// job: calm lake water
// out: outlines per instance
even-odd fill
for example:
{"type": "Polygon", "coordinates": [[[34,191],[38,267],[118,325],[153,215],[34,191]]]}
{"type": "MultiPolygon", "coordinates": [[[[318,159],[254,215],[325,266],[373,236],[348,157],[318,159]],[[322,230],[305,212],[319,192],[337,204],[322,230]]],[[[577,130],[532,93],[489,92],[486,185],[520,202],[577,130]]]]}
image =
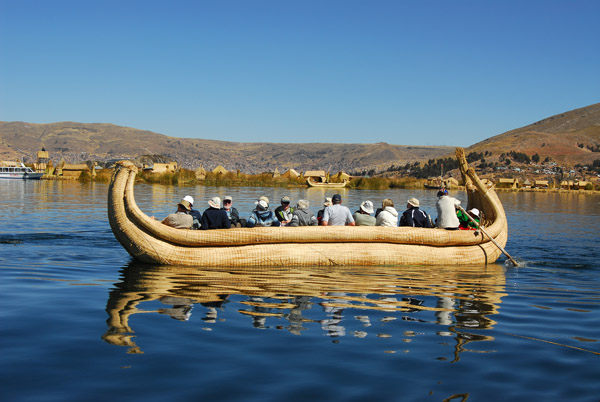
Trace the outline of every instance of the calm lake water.
{"type": "MultiPolygon", "coordinates": [[[[134,262],[112,235],[106,216],[107,185],[97,183],[0,181],[0,340],[2,345],[0,395],[2,401],[202,401],[445,401],[600,401],[600,253],[599,249],[600,197],[596,195],[525,193],[500,193],[511,228],[506,249],[525,266],[518,268],[507,266],[503,257],[495,265],[468,267],[368,267],[240,269],[215,270],[184,267],[150,266],[134,262]]],[[[202,211],[209,197],[231,195],[242,216],[248,215],[257,196],[266,194],[276,206],[282,195],[309,199],[315,214],[327,192],[317,189],[182,187],[137,185],[136,200],[145,213],[161,218],[174,210],[174,205],[184,194],[191,194],[202,211]]],[[[377,203],[390,196],[401,211],[409,197],[416,196],[425,210],[434,213],[435,192],[402,190],[374,191],[344,190],[344,203],[354,211],[365,198],[377,203]]]]}

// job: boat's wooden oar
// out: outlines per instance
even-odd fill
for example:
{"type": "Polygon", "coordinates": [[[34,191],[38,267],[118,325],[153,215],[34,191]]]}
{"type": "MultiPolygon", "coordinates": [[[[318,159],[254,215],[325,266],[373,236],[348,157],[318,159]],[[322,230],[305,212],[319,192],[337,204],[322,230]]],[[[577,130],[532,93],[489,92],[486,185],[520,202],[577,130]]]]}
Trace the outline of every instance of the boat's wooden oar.
{"type": "Polygon", "coordinates": [[[497,246],[501,252],[505,254],[508,259],[513,263],[515,267],[518,267],[518,263],[505,251],[503,247],[498,244],[483,228],[475,219],[471,217],[469,213],[459,205],[456,207],[461,210],[467,218],[477,226],[478,230],[479,230],[483,233],[491,240],[493,244],[497,246]]]}

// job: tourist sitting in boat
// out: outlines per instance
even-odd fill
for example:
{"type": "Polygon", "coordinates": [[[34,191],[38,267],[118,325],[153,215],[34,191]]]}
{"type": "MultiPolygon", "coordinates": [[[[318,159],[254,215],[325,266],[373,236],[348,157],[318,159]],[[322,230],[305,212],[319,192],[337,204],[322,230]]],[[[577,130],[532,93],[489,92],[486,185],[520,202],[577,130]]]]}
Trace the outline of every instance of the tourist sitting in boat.
{"type": "Polygon", "coordinates": [[[309,200],[298,200],[296,209],[294,211],[290,222],[286,225],[292,227],[303,226],[315,226],[318,224],[317,219],[309,208],[309,200]]]}
{"type": "Polygon", "coordinates": [[[370,215],[373,213],[373,203],[369,200],[365,200],[367,201],[362,202],[359,208],[353,215],[354,221],[355,219],[356,226],[374,226],[376,222],[376,218],[370,215]]]}
{"type": "Polygon", "coordinates": [[[162,222],[164,224],[171,227],[178,229],[191,229],[193,224],[193,217],[189,213],[191,210],[191,206],[188,200],[182,199],[177,205],[178,208],[176,212],[168,215],[162,222]]]}
{"type": "MultiPolygon", "coordinates": [[[[460,223],[459,225],[459,229],[464,230],[476,230],[479,226],[473,222],[462,210],[457,210],[456,212],[460,223]]],[[[477,208],[473,208],[469,210],[466,213],[478,223],[480,222],[480,212],[477,208]]]]}
{"type": "Polygon", "coordinates": [[[415,198],[410,198],[407,202],[407,210],[403,212],[401,217],[399,226],[418,227],[429,228],[433,227],[431,219],[427,213],[419,208],[420,204],[419,200],[415,198]]]}
{"type": "Polygon", "coordinates": [[[322,226],[355,226],[355,222],[349,209],[342,205],[342,199],[340,194],[335,194],[332,198],[332,205],[325,208],[322,221],[322,226]]]}
{"type": "Polygon", "coordinates": [[[326,197],[325,202],[324,200],[323,206],[324,208],[318,211],[317,216],[317,220],[319,225],[322,225],[322,221],[325,209],[327,207],[332,205],[332,201],[331,197],[326,197]]]}
{"type": "Polygon", "coordinates": [[[215,229],[228,229],[232,226],[229,220],[226,211],[221,209],[221,201],[219,197],[214,197],[208,201],[209,208],[204,211],[202,216],[201,227],[202,230],[215,229]]]}
{"type": "Polygon", "coordinates": [[[190,195],[186,195],[183,199],[184,200],[189,201],[191,210],[187,213],[193,217],[193,222],[192,229],[196,229],[194,230],[200,229],[201,223],[202,214],[200,211],[193,209],[194,199],[190,195]]]}
{"type": "Polygon", "coordinates": [[[457,206],[460,206],[460,200],[449,196],[447,189],[441,189],[438,193],[438,200],[436,204],[437,213],[436,226],[447,230],[458,230],[460,223],[456,213],[457,206]]]}
{"type": "Polygon", "coordinates": [[[294,209],[290,205],[290,199],[287,195],[281,198],[281,205],[275,209],[275,214],[279,222],[284,226],[290,223],[294,209]]]}
{"type": "Polygon", "coordinates": [[[376,220],[376,226],[397,227],[398,225],[398,211],[394,208],[394,204],[392,200],[387,198],[382,201],[382,208],[381,212],[377,215],[376,220]]]}
{"type": "Polygon", "coordinates": [[[245,219],[240,219],[238,210],[232,206],[233,201],[231,196],[225,196],[223,199],[223,205],[222,209],[226,212],[231,225],[231,227],[238,227],[236,228],[244,227],[246,222],[245,219]]]}
{"type": "Polygon", "coordinates": [[[277,219],[274,213],[269,209],[268,198],[263,196],[257,201],[256,208],[252,212],[250,216],[247,221],[247,227],[252,228],[256,226],[280,226],[281,224],[277,219]]]}

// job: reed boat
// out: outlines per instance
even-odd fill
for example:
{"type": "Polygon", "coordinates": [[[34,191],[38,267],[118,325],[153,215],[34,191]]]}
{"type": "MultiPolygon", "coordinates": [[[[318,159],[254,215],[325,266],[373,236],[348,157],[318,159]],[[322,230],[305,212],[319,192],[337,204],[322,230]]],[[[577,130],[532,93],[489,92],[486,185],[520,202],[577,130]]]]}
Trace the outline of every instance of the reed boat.
{"type": "Polygon", "coordinates": [[[400,265],[458,265],[487,264],[495,262],[501,254],[500,248],[506,245],[508,233],[505,211],[495,191],[483,184],[473,169],[469,167],[462,148],[457,148],[456,153],[468,198],[467,208],[477,207],[483,214],[482,224],[486,231],[453,231],[406,227],[352,227],[326,226],[289,228],[285,227],[271,227],[206,230],[184,230],[168,227],[146,215],[136,204],[133,189],[138,168],[131,161],[122,161],[116,164],[109,187],[107,212],[110,225],[116,238],[132,257],[140,261],[155,264],[215,267],[254,266],[314,266],[337,265],[389,266],[400,265]]]}
{"type": "Polygon", "coordinates": [[[347,183],[347,180],[345,180],[341,183],[323,182],[318,182],[314,181],[310,176],[308,179],[307,177],[307,183],[310,187],[325,188],[342,188],[346,187],[347,183]]]}

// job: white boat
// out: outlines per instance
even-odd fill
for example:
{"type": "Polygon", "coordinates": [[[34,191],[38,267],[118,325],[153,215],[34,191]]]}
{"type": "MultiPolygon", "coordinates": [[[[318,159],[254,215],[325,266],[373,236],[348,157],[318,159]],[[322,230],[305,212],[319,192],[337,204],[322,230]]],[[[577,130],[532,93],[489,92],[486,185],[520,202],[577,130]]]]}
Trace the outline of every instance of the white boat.
{"type": "Polygon", "coordinates": [[[16,166],[0,167],[0,179],[19,179],[40,180],[43,174],[34,172],[31,168],[26,166],[22,163],[20,163],[20,166],[16,166]]]}

